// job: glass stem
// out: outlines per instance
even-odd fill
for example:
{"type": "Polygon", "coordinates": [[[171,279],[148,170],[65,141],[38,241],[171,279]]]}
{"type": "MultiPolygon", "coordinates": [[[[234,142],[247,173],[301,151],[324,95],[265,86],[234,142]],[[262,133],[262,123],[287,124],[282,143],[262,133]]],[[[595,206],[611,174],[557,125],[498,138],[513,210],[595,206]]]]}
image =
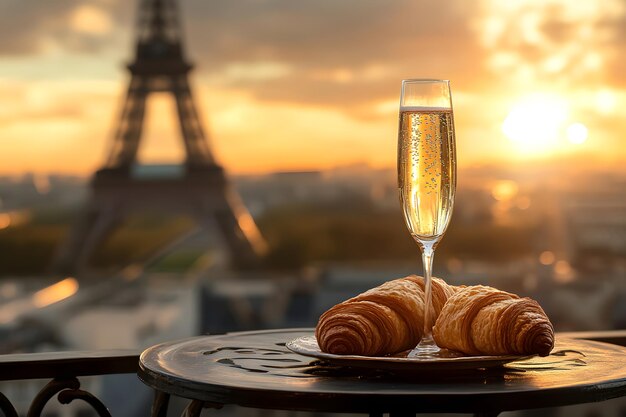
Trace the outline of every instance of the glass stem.
{"type": "Polygon", "coordinates": [[[423,336],[420,345],[423,346],[435,345],[432,336],[432,319],[431,315],[432,297],[432,270],[434,254],[434,248],[429,245],[425,245],[422,249],[422,256],[424,275],[424,289],[425,293],[424,308],[423,336]]]}

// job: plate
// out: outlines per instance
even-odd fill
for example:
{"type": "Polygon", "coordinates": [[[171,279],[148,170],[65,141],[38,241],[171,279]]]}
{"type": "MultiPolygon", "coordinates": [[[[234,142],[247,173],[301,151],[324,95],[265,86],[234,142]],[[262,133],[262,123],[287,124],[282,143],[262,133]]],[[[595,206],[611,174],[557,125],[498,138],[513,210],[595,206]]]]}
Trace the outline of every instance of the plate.
{"type": "Polygon", "coordinates": [[[427,359],[406,357],[408,351],[394,356],[372,357],[353,355],[340,355],[321,352],[315,336],[301,336],[287,343],[286,347],[294,353],[319,359],[336,365],[394,371],[411,372],[434,370],[443,371],[468,370],[497,367],[509,363],[528,359],[537,355],[513,355],[491,356],[465,356],[445,358],[431,358],[427,359]]]}

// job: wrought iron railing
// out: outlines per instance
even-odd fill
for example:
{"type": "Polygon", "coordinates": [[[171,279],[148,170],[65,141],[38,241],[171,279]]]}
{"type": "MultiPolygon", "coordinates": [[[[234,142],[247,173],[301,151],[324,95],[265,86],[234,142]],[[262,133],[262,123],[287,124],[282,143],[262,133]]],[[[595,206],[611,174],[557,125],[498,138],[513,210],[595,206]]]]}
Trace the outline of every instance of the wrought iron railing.
{"type": "MultiPolygon", "coordinates": [[[[51,379],[37,394],[32,400],[27,412],[27,417],[40,417],[45,406],[56,394],[58,401],[62,404],[68,404],[76,400],[81,400],[91,407],[100,417],[111,416],[105,404],[93,394],[81,388],[81,383],[78,378],[89,376],[119,374],[131,374],[136,373],[140,351],[70,351],[66,352],[0,355],[0,381],[13,381],[51,379]]],[[[6,417],[18,417],[18,412],[12,402],[4,393],[0,392],[0,409],[6,417]]]]}

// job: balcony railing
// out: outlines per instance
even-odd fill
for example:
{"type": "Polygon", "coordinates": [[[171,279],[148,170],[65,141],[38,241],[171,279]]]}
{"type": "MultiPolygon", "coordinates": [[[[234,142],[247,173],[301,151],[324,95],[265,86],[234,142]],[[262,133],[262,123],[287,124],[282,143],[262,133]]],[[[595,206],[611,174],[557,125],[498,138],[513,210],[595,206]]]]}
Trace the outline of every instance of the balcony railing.
{"type": "MultiPolygon", "coordinates": [[[[140,351],[69,351],[67,352],[41,353],[0,355],[0,381],[10,381],[51,379],[32,400],[26,417],[33,417],[40,416],[47,403],[56,395],[58,400],[62,404],[68,404],[76,400],[80,400],[92,407],[99,416],[111,416],[106,406],[94,395],[88,391],[81,388],[79,377],[120,374],[131,374],[136,373],[140,351]]],[[[18,417],[18,412],[11,401],[4,393],[0,392],[0,409],[6,417],[18,417]]]]}
{"type": "MultiPolygon", "coordinates": [[[[58,402],[62,404],[68,404],[76,400],[81,400],[94,410],[100,416],[112,416],[105,404],[93,394],[81,387],[80,377],[120,374],[135,374],[138,367],[139,351],[129,351],[75,351],[48,353],[18,354],[0,355],[0,381],[12,381],[48,379],[50,380],[33,398],[28,408],[27,417],[40,417],[45,406],[56,394],[58,402]]],[[[594,340],[626,346],[626,330],[613,331],[561,333],[560,336],[583,339],[594,340]]],[[[18,411],[11,401],[4,393],[0,392],[0,409],[6,417],[19,417],[18,411]]]]}

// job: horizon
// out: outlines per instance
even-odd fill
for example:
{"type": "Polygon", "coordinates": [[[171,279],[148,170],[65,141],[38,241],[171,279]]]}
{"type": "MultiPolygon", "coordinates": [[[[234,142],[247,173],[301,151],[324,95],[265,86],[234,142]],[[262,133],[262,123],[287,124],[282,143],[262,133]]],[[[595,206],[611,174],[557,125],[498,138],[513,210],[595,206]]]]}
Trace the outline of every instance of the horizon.
{"type": "MultiPolygon", "coordinates": [[[[602,159],[593,159],[583,155],[574,155],[567,158],[553,158],[549,157],[540,159],[511,161],[496,161],[467,164],[458,166],[458,170],[462,172],[477,171],[499,171],[522,172],[521,168],[530,171],[543,170],[547,169],[565,171],[570,169],[578,173],[601,172],[609,171],[619,174],[626,175],[626,165],[620,160],[609,161],[602,159]],[[580,162],[586,162],[580,166],[580,162]]],[[[254,171],[234,172],[225,167],[226,172],[233,177],[241,177],[270,176],[278,174],[317,173],[331,173],[335,171],[390,171],[395,172],[396,165],[380,166],[373,165],[365,161],[356,161],[343,164],[309,169],[305,167],[298,169],[278,169],[263,171],[254,171]]],[[[92,172],[78,172],[58,170],[54,171],[32,171],[10,172],[0,170],[0,179],[17,179],[30,176],[57,177],[88,179],[101,167],[97,166],[92,172]]],[[[183,165],[177,164],[156,162],[147,164],[137,164],[137,166],[168,167],[183,165]]]]}

